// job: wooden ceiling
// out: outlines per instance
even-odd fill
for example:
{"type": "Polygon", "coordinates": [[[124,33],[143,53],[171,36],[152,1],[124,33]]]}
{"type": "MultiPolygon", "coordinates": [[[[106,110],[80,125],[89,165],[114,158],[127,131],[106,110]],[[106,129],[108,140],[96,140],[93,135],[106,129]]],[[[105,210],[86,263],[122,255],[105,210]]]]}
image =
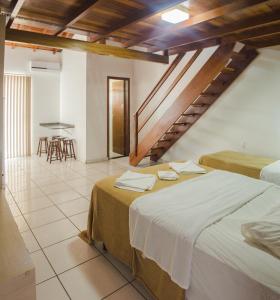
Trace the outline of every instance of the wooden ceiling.
{"type": "Polygon", "coordinates": [[[61,48],[65,47],[70,48],[82,49],[102,54],[110,54],[123,57],[155,61],[164,63],[168,62],[167,55],[206,47],[219,44],[226,41],[240,41],[253,47],[260,47],[279,44],[280,26],[280,0],[270,0],[266,1],[256,0],[191,0],[187,1],[165,0],[67,0],[0,0],[1,10],[9,14],[7,25],[7,39],[17,42],[30,43],[61,48]],[[189,19],[177,24],[171,24],[161,20],[161,13],[176,6],[188,11],[190,15],[189,19]],[[129,49],[134,46],[139,46],[146,49],[142,51],[133,51],[129,49]],[[116,43],[117,47],[110,46],[111,42],[116,43]],[[153,54],[159,51],[164,51],[159,55],[153,54]],[[75,41],[79,38],[83,41],[75,41]],[[32,32],[37,34],[28,34],[32,32]]]}

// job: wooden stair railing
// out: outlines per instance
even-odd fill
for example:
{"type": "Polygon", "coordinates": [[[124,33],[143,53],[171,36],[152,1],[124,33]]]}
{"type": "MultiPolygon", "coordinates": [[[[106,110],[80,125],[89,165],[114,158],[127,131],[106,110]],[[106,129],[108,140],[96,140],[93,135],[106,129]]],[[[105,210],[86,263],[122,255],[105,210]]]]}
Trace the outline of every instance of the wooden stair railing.
{"type": "Polygon", "coordinates": [[[138,137],[139,130],[138,127],[139,127],[138,123],[139,117],[144,110],[151,101],[156,94],[160,89],[170,75],[180,62],[185,55],[185,53],[179,53],[167,69],[160,79],[156,85],[141,105],[137,111],[134,116],[135,120],[135,153],[137,153],[138,137]]]}
{"type": "Polygon", "coordinates": [[[156,124],[137,146],[137,152],[130,154],[130,163],[135,166],[144,158],[148,156],[152,160],[156,161],[199,119],[216,100],[244,70],[258,54],[256,50],[244,46],[240,52],[233,52],[234,44],[226,44],[220,46],[208,60],[182,92],[170,107],[156,123],[156,124]]]}
{"type": "Polygon", "coordinates": [[[142,113],[162,86],[166,81],[167,79],[175,69],[182,59],[184,57],[185,53],[178,55],[164,74],[160,79],[156,86],[148,96],[140,107],[137,111],[134,116],[135,120],[135,153],[137,156],[138,146],[138,136],[140,132],[150,119],[165,100],[185,74],[199,55],[202,50],[197,50],[186,64],[184,67],[176,77],[172,84],[168,88],[159,104],[141,121],[140,117],[142,113]]]}

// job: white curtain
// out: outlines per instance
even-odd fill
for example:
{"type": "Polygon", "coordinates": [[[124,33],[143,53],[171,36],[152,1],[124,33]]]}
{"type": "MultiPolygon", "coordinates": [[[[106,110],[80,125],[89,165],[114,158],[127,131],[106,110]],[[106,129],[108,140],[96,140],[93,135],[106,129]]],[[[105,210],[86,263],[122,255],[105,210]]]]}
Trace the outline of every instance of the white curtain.
{"type": "Polygon", "coordinates": [[[31,77],[23,75],[5,74],[4,77],[4,118],[5,130],[4,134],[5,152],[5,158],[13,158],[31,155],[31,77]]]}

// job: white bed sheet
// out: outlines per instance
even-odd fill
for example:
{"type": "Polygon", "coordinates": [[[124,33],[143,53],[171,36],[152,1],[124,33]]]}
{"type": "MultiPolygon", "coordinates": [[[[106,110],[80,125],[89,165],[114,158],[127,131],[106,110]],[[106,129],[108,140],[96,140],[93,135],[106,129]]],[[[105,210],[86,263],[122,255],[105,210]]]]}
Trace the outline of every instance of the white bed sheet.
{"type": "Polygon", "coordinates": [[[242,223],[261,218],[270,212],[275,207],[279,206],[280,200],[280,187],[274,186],[244,206],[234,213],[226,217],[221,221],[209,227],[203,231],[197,241],[194,252],[192,264],[192,279],[190,288],[186,294],[186,300],[280,300],[280,260],[266,252],[250,245],[245,242],[240,229],[242,223]]]}

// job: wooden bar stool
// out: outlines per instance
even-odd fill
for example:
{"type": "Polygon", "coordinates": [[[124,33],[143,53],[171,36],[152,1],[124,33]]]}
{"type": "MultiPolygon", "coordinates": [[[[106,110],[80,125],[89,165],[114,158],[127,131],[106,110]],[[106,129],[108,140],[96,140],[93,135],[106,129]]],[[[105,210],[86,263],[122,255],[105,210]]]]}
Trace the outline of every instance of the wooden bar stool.
{"type": "Polygon", "coordinates": [[[62,156],[62,159],[64,155],[63,150],[63,146],[64,148],[63,141],[67,138],[65,137],[60,136],[55,139],[58,140],[60,144],[60,148],[62,156]]]}
{"type": "Polygon", "coordinates": [[[68,158],[74,158],[76,161],[76,157],[74,147],[73,139],[64,139],[63,142],[63,155],[66,162],[67,157],[68,158]]]}
{"type": "Polygon", "coordinates": [[[48,161],[51,163],[53,161],[59,160],[62,161],[62,155],[61,146],[61,142],[58,140],[51,139],[53,140],[49,141],[48,151],[47,160],[48,161]]]}
{"type": "Polygon", "coordinates": [[[37,156],[38,154],[41,158],[41,154],[44,153],[48,153],[48,137],[41,137],[40,136],[39,141],[37,152],[37,156]]]}

